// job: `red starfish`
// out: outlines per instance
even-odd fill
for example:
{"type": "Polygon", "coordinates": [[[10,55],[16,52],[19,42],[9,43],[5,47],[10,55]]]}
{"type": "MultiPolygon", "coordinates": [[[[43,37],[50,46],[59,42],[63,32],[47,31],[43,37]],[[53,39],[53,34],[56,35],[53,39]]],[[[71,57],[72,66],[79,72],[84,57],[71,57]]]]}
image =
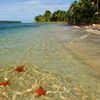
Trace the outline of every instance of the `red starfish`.
{"type": "Polygon", "coordinates": [[[35,90],[35,93],[39,96],[45,95],[46,94],[46,90],[40,86],[39,88],[35,90]]]}
{"type": "Polygon", "coordinates": [[[21,72],[25,72],[25,67],[23,66],[17,66],[17,68],[15,69],[18,73],[21,72]]]}
{"type": "Polygon", "coordinates": [[[4,86],[4,87],[11,84],[9,81],[4,81],[6,82],[0,82],[0,86],[4,86]]]}

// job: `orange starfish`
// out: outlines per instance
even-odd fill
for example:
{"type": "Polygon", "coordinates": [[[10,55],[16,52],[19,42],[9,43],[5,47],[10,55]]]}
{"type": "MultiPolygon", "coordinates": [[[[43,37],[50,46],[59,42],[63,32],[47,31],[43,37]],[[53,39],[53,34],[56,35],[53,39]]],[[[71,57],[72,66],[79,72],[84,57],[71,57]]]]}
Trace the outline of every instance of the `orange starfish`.
{"type": "Polygon", "coordinates": [[[25,72],[25,67],[23,66],[17,66],[17,68],[15,69],[18,73],[21,72],[25,72]]]}
{"type": "Polygon", "coordinates": [[[35,93],[39,96],[45,95],[46,94],[46,90],[42,87],[40,86],[39,88],[35,90],[35,93]]]}
{"type": "Polygon", "coordinates": [[[9,81],[4,81],[6,82],[0,82],[0,86],[4,86],[4,87],[11,84],[9,81]]]}

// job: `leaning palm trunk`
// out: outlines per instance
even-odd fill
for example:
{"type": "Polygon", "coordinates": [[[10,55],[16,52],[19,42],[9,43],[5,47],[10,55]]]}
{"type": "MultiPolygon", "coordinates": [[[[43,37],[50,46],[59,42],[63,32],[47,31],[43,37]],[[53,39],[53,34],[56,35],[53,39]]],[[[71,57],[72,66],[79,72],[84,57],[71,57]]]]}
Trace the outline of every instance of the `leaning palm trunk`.
{"type": "MultiPolygon", "coordinates": [[[[97,7],[97,12],[99,11],[98,10],[99,6],[98,8],[99,0],[97,0],[97,2],[96,7],[97,5],[96,9],[97,7]]],[[[99,14],[98,12],[97,14],[97,20],[99,18],[99,14]]]]}
{"type": "Polygon", "coordinates": [[[96,8],[96,13],[95,13],[97,17],[98,20],[99,17],[99,5],[100,1],[98,0],[94,0],[96,8]]]}

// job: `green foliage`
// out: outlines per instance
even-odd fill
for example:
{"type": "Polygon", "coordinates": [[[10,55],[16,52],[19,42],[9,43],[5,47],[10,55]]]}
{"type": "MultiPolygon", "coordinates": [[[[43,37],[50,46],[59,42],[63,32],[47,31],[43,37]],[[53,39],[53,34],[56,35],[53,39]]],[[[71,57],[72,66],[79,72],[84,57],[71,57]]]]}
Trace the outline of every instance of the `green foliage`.
{"type": "Polygon", "coordinates": [[[56,22],[62,22],[66,21],[66,14],[68,14],[64,11],[59,10],[55,12],[54,12],[52,16],[51,21],[56,22]]]}
{"type": "Polygon", "coordinates": [[[67,11],[58,10],[52,13],[51,12],[47,10],[43,15],[36,16],[35,19],[36,22],[68,22],[74,24],[80,24],[80,23],[82,24],[94,22],[100,22],[100,7],[99,9],[100,5],[100,0],[78,0],[76,1],[75,1],[72,3],[67,11]]]}
{"type": "Polygon", "coordinates": [[[42,15],[36,16],[35,19],[36,22],[65,22],[67,19],[66,15],[68,14],[64,11],[59,10],[54,12],[53,14],[49,11],[48,10],[42,15]]]}
{"type": "Polygon", "coordinates": [[[50,22],[52,15],[52,13],[51,12],[47,10],[44,14],[43,16],[45,17],[45,21],[48,22],[50,22]]]}
{"type": "Polygon", "coordinates": [[[50,11],[46,10],[44,14],[45,15],[40,15],[35,17],[35,21],[38,22],[50,22],[52,15],[52,13],[50,11]]]}
{"type": "Polygon", "coordinates": [[[45,22],[46,21],[44,16],[38,15],[40,16],[36,16],[35,19],[37,22],[45,22]]]}
{"type": "MultiPolygon", "coordinates": [[[[74,1],[71,5],[68,11],[67,12],[67,18],[70,23],[76,24],[80,23],[84,24],[85,23],[89,23],[99,20],[100,21],[98,18],[100,18],[96,16],[96,12],[100,9],[96,9],[95,4],[96,6],[96,2],[93,2],[98,0],[80,0],[78,1],[74,1]]],[[[97,15],[99,16],[98,12],[97,15]]]]}

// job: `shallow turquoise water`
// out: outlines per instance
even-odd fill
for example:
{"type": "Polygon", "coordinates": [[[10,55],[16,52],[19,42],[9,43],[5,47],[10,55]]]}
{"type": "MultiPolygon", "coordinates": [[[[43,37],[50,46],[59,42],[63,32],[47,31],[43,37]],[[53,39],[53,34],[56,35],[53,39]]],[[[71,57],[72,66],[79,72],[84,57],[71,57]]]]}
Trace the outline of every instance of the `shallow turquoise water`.
{"type": "MultiPolygon", "coordinates": [[[[82,61],[83,60],[79,58],[70,51],[67,46],[75,40],[80,40],[83,44],[85,40],[87,51],[91,49],[93,44],[93,43],[98,46],[95,47],[97,47],[96,50],[99,51],[99,46],[97,41],[90,42],[89,39],[92,40],[91,35],[87,36],[89,37],[82,40],[79,38],[89,33],[79,30],[75,30],[70,26],[65,26],[53,24],[47,24],[39,25],[35,24],[35,25],[30,24],[26,24],[24,25],[14,25],[8,26],[5,28],[4,26],[0,31],[0,66],[1,68],[6,67],[6,68],[10,66],[25,65],[30,66],[29,68],[33,67],[31,66],[36,66],[40,69],[46,70],[50,72],[53,72],[57,74],[62,76],[61,79],[64,77],[69,77],[73,80],[80,85],[81,85],[84,87],[84,91],[89,94],[90,97],[87,99],[78,99],[81,100],[91,100],[99,100],[100,98],[100,73],[91,68],[91,67],[82,61]],[[94,95],[93,97],[91,96],[94,95]],[[90,48],[89,46],[90,44],[90,48]]],[[[71,100],[71,97],[70,99],[66,99],[64,95],[64,99],[67,100],[71,100]]],[[[72,95],[73,100],[75,95],[72,95]]],[[[96,57],[95,52],[91,52],[94,53],[94,57],[95,55],[96,57]]],[[[58,98],[58,100],[62,100],[60,99],[58,98]]],[[[83,95],[85,96],[84,92],[83,95]]],[[[8,76],[10,75],[8,74],[7,74],[8,76]]],[[[26,99],[29,100],[31,99],[26,99]]]]}
{"type": "Polygon", "coordinates": [[[6,65],[10,65],[16,63],[16,61],[19,57],[23,55],[23,54],[26,50],[26,49],[30,47],[31,46],[29,46],[32,41],[33,41],[33,37],[36,32],[39,26],[41,28],[43,26],[45,25],[40,25],[42,26],[35,24],[10,24],[11,25],[7,24],[8,25],[3,24],[5,25],[0,25],[0,65],[1,67],[5,66],[6,68],[6,65]]]}

